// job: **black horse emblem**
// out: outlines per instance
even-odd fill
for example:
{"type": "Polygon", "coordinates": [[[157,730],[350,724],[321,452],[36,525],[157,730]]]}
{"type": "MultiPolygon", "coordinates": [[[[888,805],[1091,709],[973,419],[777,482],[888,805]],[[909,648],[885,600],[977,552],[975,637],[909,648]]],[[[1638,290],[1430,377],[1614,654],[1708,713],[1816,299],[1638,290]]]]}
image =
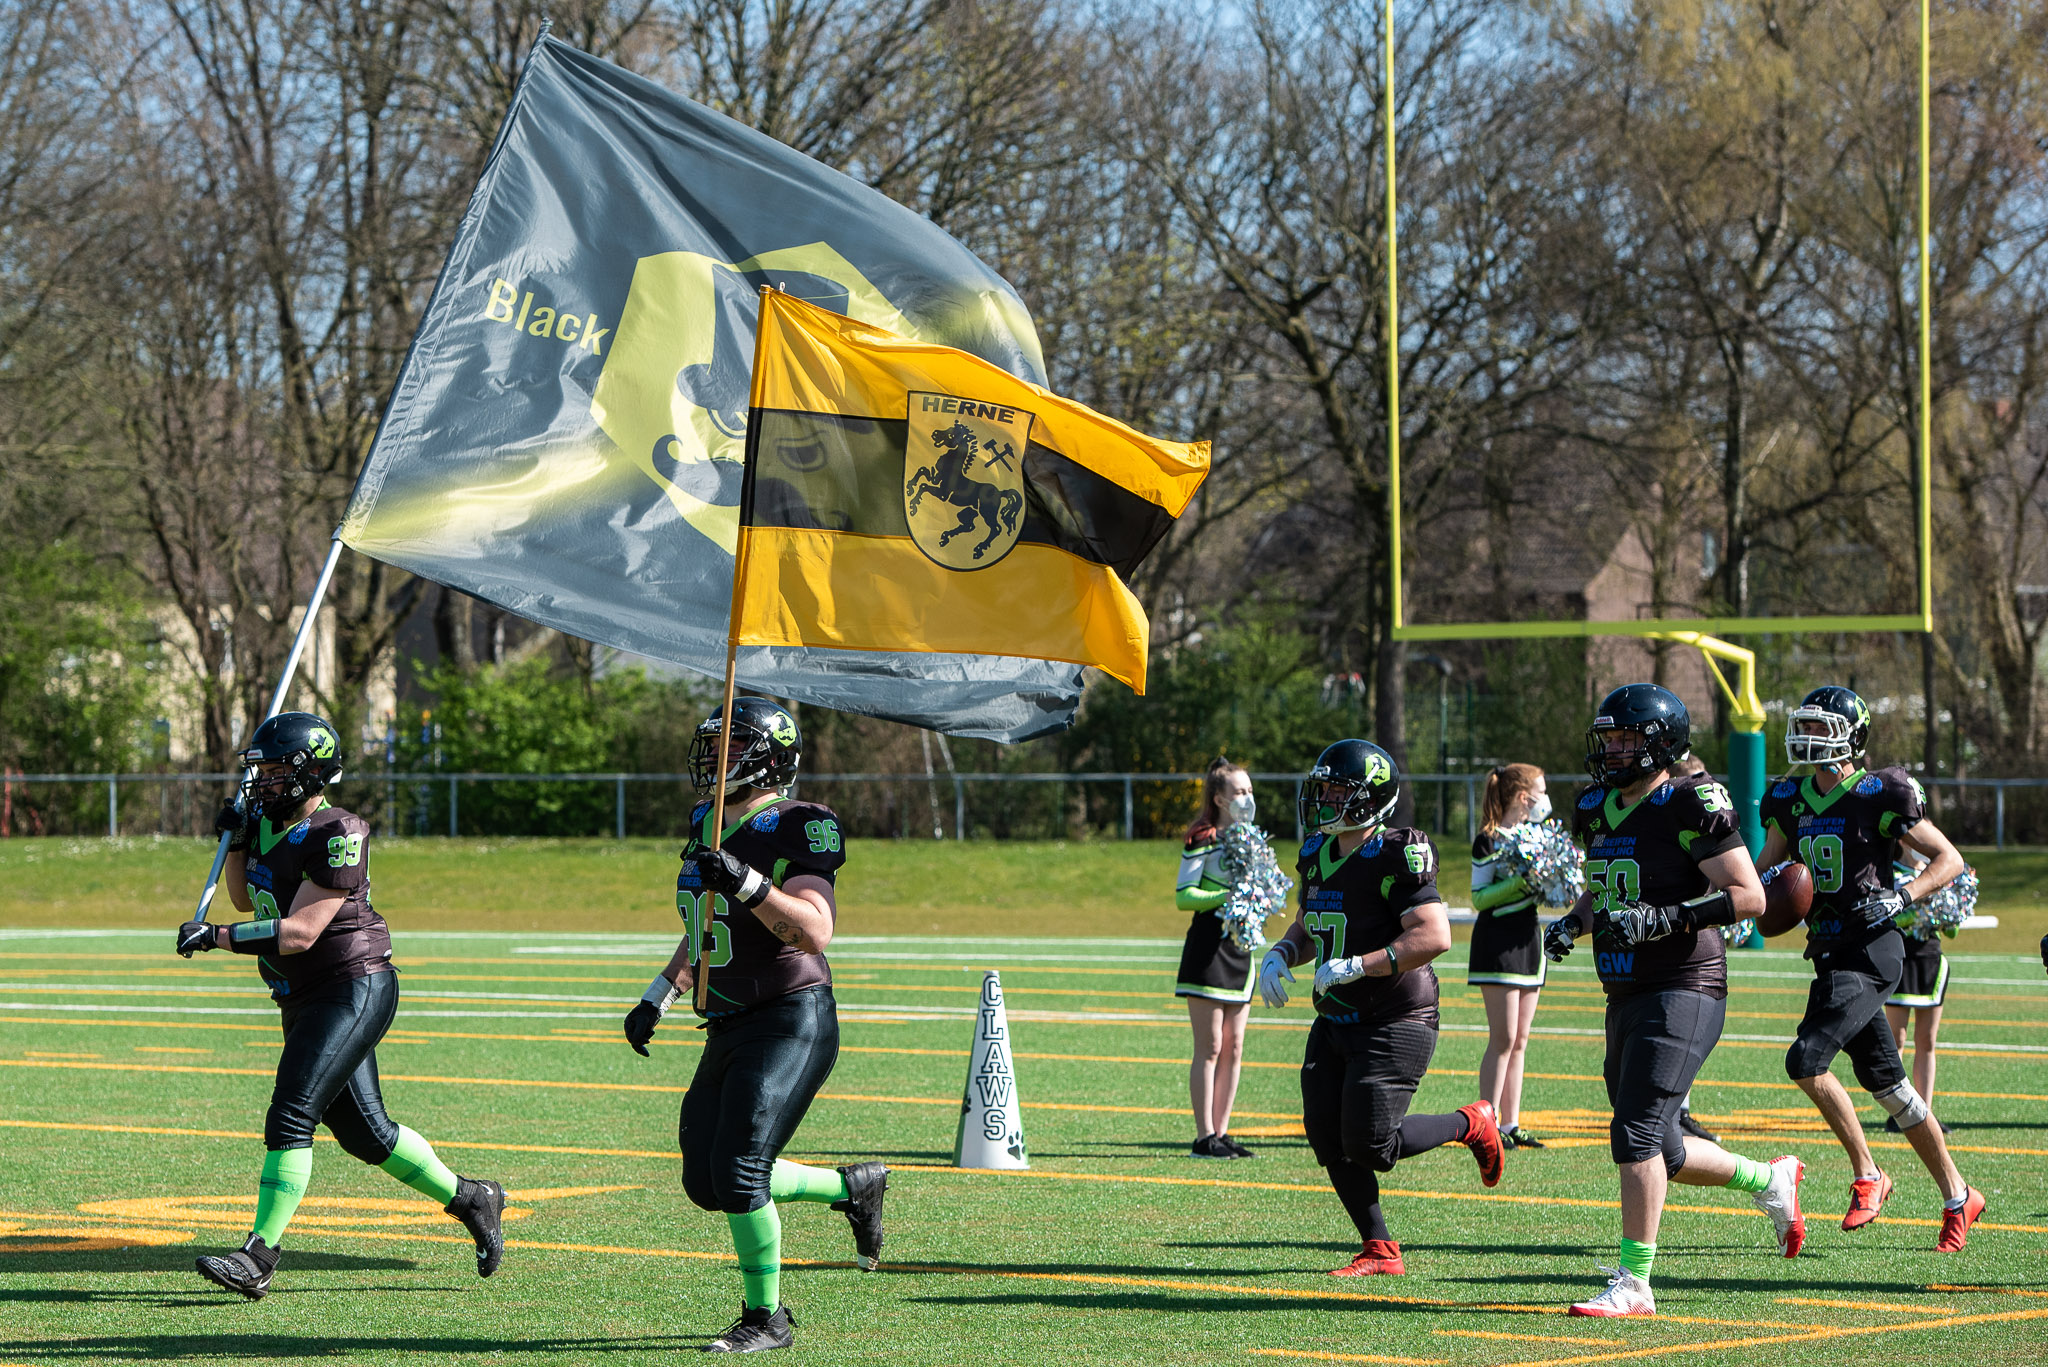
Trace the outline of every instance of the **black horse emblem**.
{"type": "Polygon", "coordinates": [[[990,439],[984,443],[964,422],[930,433],[940,453],[932,463],[916,470],[905,485],[906,511],[914,519],[927,493],[948,506],[960,509],[957,524],[937,537],[941,549],[955,538],[972,531],[978,519],[986,534],[972,549],[972,558],[980,561],[999,536],[1016,533],[1024,499],[1019,490],[974,476],[976,466],[999,469],[1015,480],[1022,474],[1016,469],[1017,455],[1014,445],[990,439]]]}

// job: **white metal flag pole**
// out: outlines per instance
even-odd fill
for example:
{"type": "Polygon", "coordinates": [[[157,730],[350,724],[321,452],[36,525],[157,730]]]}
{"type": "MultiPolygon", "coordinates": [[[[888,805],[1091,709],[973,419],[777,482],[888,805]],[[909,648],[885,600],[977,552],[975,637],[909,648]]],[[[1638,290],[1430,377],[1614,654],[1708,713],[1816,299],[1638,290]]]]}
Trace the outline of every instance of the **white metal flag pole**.
{"type": "MultiPolygon", "coordinates": [[[[307,643],[311,636],[343,548],[338,529],[301,621],[296,632],[279,680],[263,717],[266,721],[281,710],[307,643]]],[[[230,833],[221,833],[211,868],[197,904],[194,920],[204,922],[218,887],[228,850],[230,833]]],[[[240,811],[241,798],[238,794],[235,804],[240,811]]]]}

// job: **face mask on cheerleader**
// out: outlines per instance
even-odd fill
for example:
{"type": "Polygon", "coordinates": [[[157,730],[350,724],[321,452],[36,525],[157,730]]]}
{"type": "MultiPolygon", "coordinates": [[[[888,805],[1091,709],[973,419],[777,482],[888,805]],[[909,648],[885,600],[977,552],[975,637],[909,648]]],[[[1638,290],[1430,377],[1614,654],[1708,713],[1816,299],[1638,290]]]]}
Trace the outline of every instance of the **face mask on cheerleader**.
{"type": "Polygon", "coordinates": [[[1530,822],[1541,822],[1551,817],[1553,809],[1547,792],[1535,795],[1530,804],[1526,820],[1530,822]]]}
{"type": "Polygon", "coordinates": [[[1256,803],[1254,795],[1246,793],[1233,796],[1225,802],[1225,812],[1231,822],[1239,824],[1251,824],[1256,818],[1256,803]]]}

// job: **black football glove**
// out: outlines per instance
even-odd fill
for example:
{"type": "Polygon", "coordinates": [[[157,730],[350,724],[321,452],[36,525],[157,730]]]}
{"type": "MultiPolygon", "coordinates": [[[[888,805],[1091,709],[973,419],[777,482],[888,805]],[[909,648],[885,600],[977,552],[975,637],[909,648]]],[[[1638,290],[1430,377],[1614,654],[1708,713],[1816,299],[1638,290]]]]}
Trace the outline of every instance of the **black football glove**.
{"type": "Polygon", "coordinates": [[[1580,929],[1577,920],[1569,915],[1555,920],[1546,928],[1543,939],[1543,947],[1546,957],[1553,963],[1561,962],[1573,951],[1575,939],[1580,929]]]}
{"type": "Polygon", "coordinates": [[[696,853],[698,873],[706,889],[723,895],[739,906],[752,908],[763,901],[772,885],[767,877],[724,850],[700,849],[696,853]]]}
{"type": "Polygon", "coordinates": [[[176,940],[176,951],[180,956],[188,958],[195,952],[211,951],[216,948],[215,928],[212,924],[202,921],[194,920],[183,923],[178,930],[176,940]]]}
{"type": "Polygon", "coordinates": [[[1637,901],[1624,901],[1608,909],[1606,915],[1609,931],[1621,945],[1630,947],[1663,938],[1689,928],[1684,908],[1655,906],[1637,901]]]}
{"type": "Polygon", "coordinates": [[[216,836],[225,834],[229,837],[228,846],[229,851],[245,851],[251,843],[256,819],[254,812],[239,811],[231,800],[223,804],[215,818],[214,829],[216,836]]]}
{"type": "Polygon", "coordinates": [[[1866,927],[1877,928],[1891,923],[1906,912],[1911,903],[1898,888],[1880,890],[1855,905],[1851,912],[1861,918],[1866,927]]]}
{"type": "Polygon", "coordinates": [[[640,1002],[633,1007],[624,1021],[625,1037],[634,1050],[644,1057],[650,1056],[646,1046],[669,1007],[681,995],[674,984],[664,975],[657,975],[640,1002]]]}

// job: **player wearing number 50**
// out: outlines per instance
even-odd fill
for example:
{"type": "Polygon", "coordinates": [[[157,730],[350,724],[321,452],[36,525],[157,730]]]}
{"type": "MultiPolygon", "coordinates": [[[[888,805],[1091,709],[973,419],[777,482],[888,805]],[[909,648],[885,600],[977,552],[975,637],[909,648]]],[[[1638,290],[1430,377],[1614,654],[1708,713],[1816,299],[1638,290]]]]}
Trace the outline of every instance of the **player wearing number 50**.
{"type": "Polygon", "coordinates": [[[1894,1119],[1945,1197],[1937,1251],[1958,1251],[1984,1208],[1984,1197],[1964,1183],[1949,1155],[1940,1125],[1909,1080],[1882,1006],[1901,981],[1905,944],[1896,920],[1915,902],[1961,874],[1965,863],[1948,838],[1925,819],[1920,785],[1900,767],[1866,771],[1862,764],[1871,716],[1864,701],[1848,688],[1827,685],[1810,692],[1789,717],[1786,745],[1789,762],[1814,769],[1805,779],[1784,778],[1768,787],[1760,813],[1766,829],[1764,868],[1791,857],[1806,865],[1814,883],[1806,953],[1817,975],[1786,1063],[1787,1073],[1816,1105],[1852,1160],[1854,1181],[1843,1229],[1860,1229],[1874,1220],[1892,1188],[1891,1179],[1877,1168],[1849,1095],[1829,1069],[1838,1052],[1848,1053],[1856,1079],[1894,1119]],[[1927,857],[1928,863],[1907,884],[1894,888],[1893,866],[1901,844],[1927,857]]]}
{"type": "Polygon", "coordinates": [[[1448,914],[1436,887],[1437,857],[1428,836],[1418,830],[1385,826],[1399,798],[1399,775],[1388,753],[1364,740],[1346,739],[1327,747],[1304,781],[1300,803],[1302,824],[1311,832],[1300,853],[1301,913],[1260,965],[1260,990],[1268,1006],[1285,1006],[1294,967],[1317,959],[1312,1000],[1317,1016],[1310,1029],[1300,1076],[1306,1136],[1364,1242],[1360,1254],[1332,1275],[1402,1274],[1405,1264],[1381,1211],[1378,1175],[1398,1162],[1455,1141],[1468,1145],[1478,1161],[1483,1185],[1496,1186],[1502,1174],[1503,1151],[1492,1106],[1481,1100],[1447,1114],[1410,1115],[1407,1110],[1434,1052],[1439,1028],[1437,979],[1428,963],[1451,947],[1448,914]]]}
{"type": "Polygon", "coordinates": [[[1781,1253],[1794,1257],[1805,1236],[1797,1196],[1804,1165],[1788,1154],[1766,1165],[1680,1131],[1678,1110],[1725,1025],[1727,970],[1722,926],[1762,913],[1765,897],[1724,788],[1704,774],[1674,777],[1671,770],[1690,753],[1690,720],[1682,700],[1661,686],[1643,683],[1617,688],[1603,700],[1587,734],[1587,770],[1594,781],[1575,805],[1572,831],[1585,844],[1588,893],[1546,932],[1545,949],[1554,962],[1568,955],[1577,936],[1593,933],[1596,969],[1607,995],[1604,1079],[1612,1111],[1609,1147],[1620,1172],[1622,1227],[1619,1263],[1606,1290],[1569,1308],[1575,1316],[1654,1316],[1650,1278],[1668,1182],[1746,1191],[1775,1224],[1781,1253]]]}
{"type": "Polygon", "coordinates": [[[686,1195],[697,1207],[726,1214],[745,1287],[742,1313],[705,1351],[749,1352],[791,1347],[794,1321],[779,1298],[781,1232],[777,1201],[829,1203],[851,1222],[860,1268],[878,1267],[887,1169],[877,1161],[826,1170],[779,1158],[837,1060],[839,1030],[826,951],[836,924],[835,877],[845,858],[839,822],[831,809],[791,798],[801,756],[801,733],[789,712],[765,698],[734,699],[727,768],[717,772],[723,713],[715,713],[695,730],[690,758],[691,779],[700,794],[677,882],[677,906],[686,928],[674,956],[624,1022],[627,1040],[643,1057],[662,1015],[706,973],[706,1046],[681,1106],[678,1134],[686,1195]],[[712,849],[713,790],[722,784],[727,798],[721,848],[712,849]]]}
{"type": "Polygon", "coordinates": [[[374,1050],[392,1023],[399,996],[387,925],[370,903],[368,826],[361,818],[328,802],[322,792],[343,770],[335,730],[315,715],[281,713],[260,726],[238,759],[249,770],[240,805],[225,804],[215,825],[230,838],[222,879],[236,908],[255,919],[235,924],[185,923],[176,938],[179,954],[225,949],[250,956],[281,1009],[284,1040],[264,1129],[265,1157],[252,1232],[239,1251],[197,1259],[198,1270],[209,1279],[252,1300],[266,1295],[280,1258],[281,1236],[307,1189],[312,1166],[314,1127],[324,1122],[344,1151],[434,1200],[466,1226],[475,1242],[478,1275],[490,1277],[502,1256],[500,1221],[506,1194],[497,1182],[457,1177],[419,1134],[390,1120],[383,1107],[374,1050]]]}

